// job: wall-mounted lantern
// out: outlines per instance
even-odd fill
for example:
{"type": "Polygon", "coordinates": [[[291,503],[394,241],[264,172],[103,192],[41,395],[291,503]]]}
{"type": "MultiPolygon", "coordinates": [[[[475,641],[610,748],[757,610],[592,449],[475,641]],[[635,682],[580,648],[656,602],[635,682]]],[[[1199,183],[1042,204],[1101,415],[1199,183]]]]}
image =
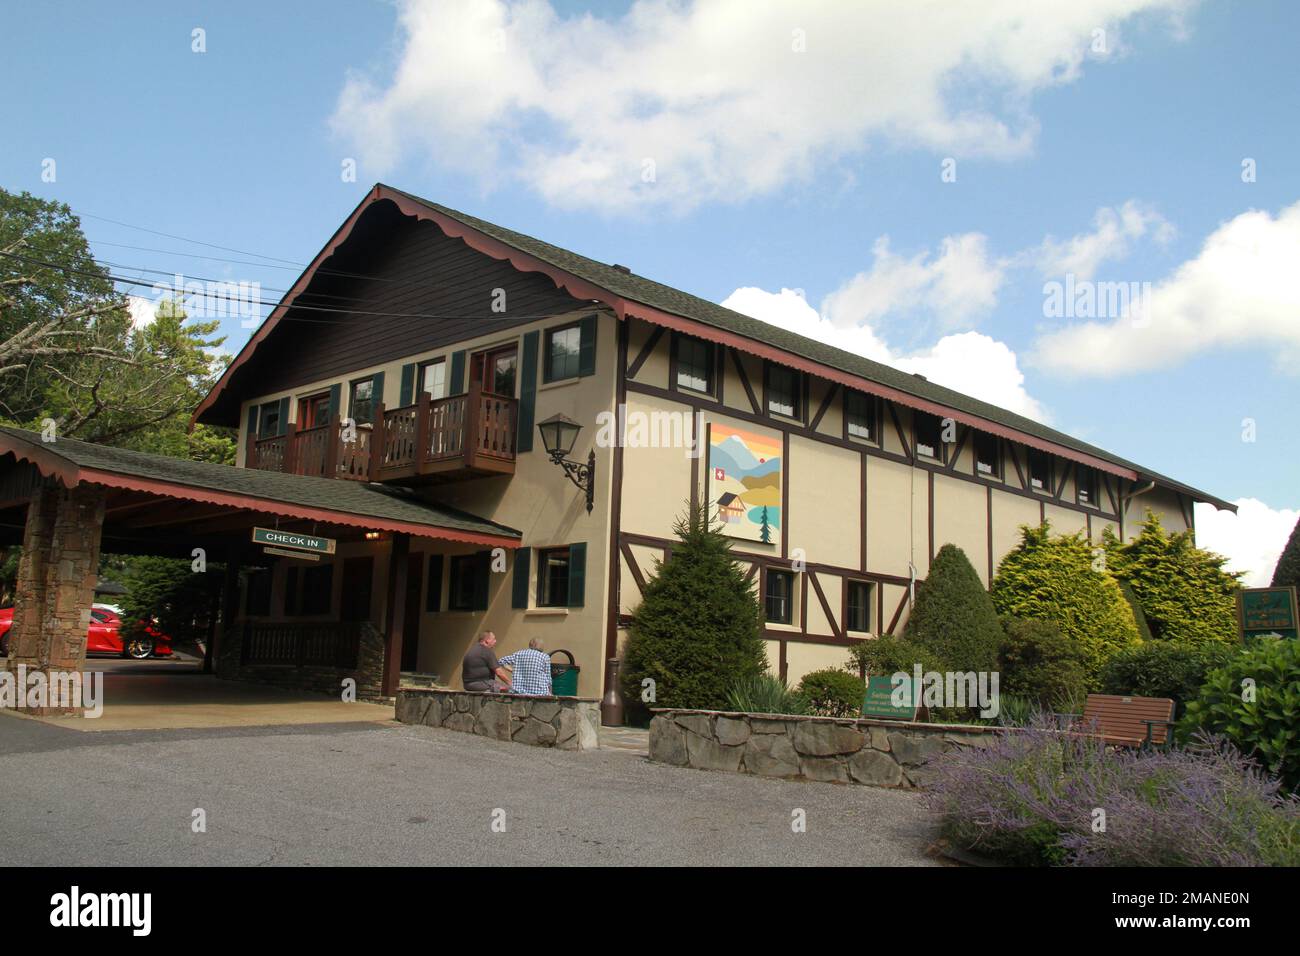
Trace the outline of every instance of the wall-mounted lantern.
{"type": "Polygon", "coordinates": [[[558,413],[537,425],[546,452],[552,461],[563,468],[566,475],[586,496],[586,509],[589,514],[593,510],[595,457],[594,448],[590,453],[586,464],[566,458],[572,451],[582,426],[566,416],[558,413]]]}

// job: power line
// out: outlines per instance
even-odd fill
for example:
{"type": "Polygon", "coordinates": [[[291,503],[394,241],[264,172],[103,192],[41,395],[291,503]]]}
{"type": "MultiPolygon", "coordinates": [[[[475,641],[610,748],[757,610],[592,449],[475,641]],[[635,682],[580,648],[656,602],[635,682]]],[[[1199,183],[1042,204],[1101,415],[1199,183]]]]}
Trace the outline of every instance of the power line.
{"type": "Polygon", "coordinates": [[[163,237],[216,249],[273,261],[301,268],[306,268],[305,264],[236,248],[223,246],[194,239],[151,229],[117,220],[86,213],[77,213],[79,217],[94,219],[137,230],[163,237]]]}
{"type": "MultiPolygon", "coordinates": [[[[137,285],[160,286],[163,282],[137,282],[123,278],[113,276],[112,269],[124,269],[129,272],[148,273],[169,277],[180,276],[202,284],[210,286],[215,285],[224,287],[234,285],[234,280],[224,280],[224,278],[210,278],[203,276],[183,276],[172,269],[156,269],[150,268],[145,265],[132,265],[128,263],[115,263],[111,260],[105,259],[91,259],[97,264],[105,268],[105,277],[113,278],[113,281],[123,282],[130,281],[137,285]]],[[[302,293],[312,298],[331,299],[337,299],[338,307],[350,302],[363,303],[368,301],[359,295],[343,295],[336,293],[323,293],[319,291],[313,290],[302,293]]],[[[60,256],[47,254],[49,259],[41,260],[29,259],[29,261],[46,265],[50,268],[67,268],[48,260],[70,259],[81,262],[79,256],[72,255],[60,256]]],[[[282,297],[291,293],[292,289],[277,289],[277,287],[257,284],[257,289],[279,294],[282,297]]],[[[209,294],[207,289],[195,292],[196,296],[200,294],[207,298],[223,298],[215,294],[209,294]]],[[[301,306],[295,302],[291,308],[307,307],[307,303],[301,306]]],[[[185,289],[174,289],[178,294],[185,295],[185,289]]],[[[411,313],[394,312],[390,315],[411,315],[411,313]]],[[[408,282],[411,286],[420,285],[415,282],[408,282]]],[[[243,303],[244,297],[237,297],[238,301],[243,303]]],[[[425,313],[430,317],[444,317],[435,316],[430,313],[425,313]]],[[[445,316],[449,318],[462,316],[445,316]]],[[[374,312],[375,316],[382,312],[374,312]]],[[[264,302],[260,304],[271,304],[264,302]]]]}
{"type": "MultiPolygon", "coordinates": [[[[429,313],[408,313],[344,308],[307,304],[295,301],[288,309],[345,315],[365,315],[377,317],[414,318],[437,320],[468,320],[504,317],[505,313],[454,315],[441,315],[429,313]]],[[[83,269],[79,269],[10,252],[0,252],[0,256],[18,260],[41,267],[56,269],[66,273],[108,280],[117,283],[136,286],[148,285],[152,287],[158,284],[149,279],[135,279],[83,269]]],[[[273,309],[281,304],[239,296],[229,296],[205,290],[203,298],[253,305],[273,309]]],[[[293,321],[335,324],[332,320],[319,320],[296,316],[287,316],[283,318],[293,321]]],[[[510,315],[515,319],[542,319],[552,317],[554,312],[532,315],[510,315]]],[[[230,285],[230,281],[210,280],[221,285],[230,285]]]]}

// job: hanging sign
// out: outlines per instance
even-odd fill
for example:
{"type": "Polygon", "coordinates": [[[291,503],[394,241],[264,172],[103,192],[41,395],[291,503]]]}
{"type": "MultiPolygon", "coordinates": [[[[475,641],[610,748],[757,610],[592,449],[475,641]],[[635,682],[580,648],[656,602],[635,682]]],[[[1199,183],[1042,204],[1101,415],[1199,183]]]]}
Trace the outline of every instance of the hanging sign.
{"type": "Polygon", "coordinates": [[[252,531],[252,542],[260,544],[321,554],[335,554],[336,540],[307,534],[254,527],[252,531]]]}

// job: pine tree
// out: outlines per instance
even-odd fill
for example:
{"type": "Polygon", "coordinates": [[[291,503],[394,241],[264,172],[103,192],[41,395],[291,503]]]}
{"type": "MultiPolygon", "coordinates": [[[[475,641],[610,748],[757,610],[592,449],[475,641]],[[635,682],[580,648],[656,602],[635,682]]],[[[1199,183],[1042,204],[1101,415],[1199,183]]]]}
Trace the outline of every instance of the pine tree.
{"type": "Polygon", "coordinates": [[[679,541],[667,562],[657,562],[653,578],[647,583],[625,648],[622,678],[631,717],[645,719],[647,706],[723,710],[728,692],[737,682],[759,676],[767,670],[759,605],[740,568],[732,556],[729,541],[711,521],[706,506],[689,510],[673,527],[679,541]],[[644,679],[654,680],[654,702],[643,703],[644,679]]]}
{"type": "Polygon", "coordinates": [[[1271,584],[1275,587],[1293,586],[1300,589],[1300,520],[1298,520],[1280,557],[1276,566],[1271,584]]]}
{"type": "Polygon", "coordinates": [[[1049,523],[1038,527],[1022,526],[1022,543],[1003,558],[991,586],[991,597],[999,613],[1025,619],[1047,620],[1055,624],[1062,633],[1076,642],[1083,654],[1091,687],[1096,688],[1103,663],[1116,652],[1140,642],[1133,614],[1116,580],[1108,571],[1095,568],[1094,546],[1079,533],[1051,538],[1049,523]]]}
{"type": "Polygon", "coordinates": [[[760,539],[762,543],[771,543],[771,533],[767,506],[765,504],[762,511],[761,520],[760,539]]]}
{"type": "Polygon", "coordinates": [[[991,671],[997,669],[998,651],[1004,635],[994,604],[964,552],[955,545],[945,544],[935,556],[927,577],[918,590],[915,603],[903,634],[904,638],[929,650],[952,671],[991,671]]]}

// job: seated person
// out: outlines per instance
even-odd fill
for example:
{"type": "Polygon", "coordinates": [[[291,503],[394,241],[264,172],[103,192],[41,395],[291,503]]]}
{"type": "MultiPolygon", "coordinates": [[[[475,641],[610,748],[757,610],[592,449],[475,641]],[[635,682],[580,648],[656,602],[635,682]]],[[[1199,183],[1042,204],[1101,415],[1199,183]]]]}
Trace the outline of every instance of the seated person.
{"type": "Polygon", "coordinates": [[[526,695],[543,695],[548,696],[552,694],[551,670],[551,658],[542,651],[543,643],[539,638],[532,638],[527,648],[516,652],[501,659],[499,663],[504,667],[512,668],[508,693],[526,695]]]}
{"type": "Polygon", "coordinates": [[[498,692],[509,682],[492,649],[498,643],[495,634],[486,630],[464,656],[462,670],[462,681],[465,691],[498,692]]]}

